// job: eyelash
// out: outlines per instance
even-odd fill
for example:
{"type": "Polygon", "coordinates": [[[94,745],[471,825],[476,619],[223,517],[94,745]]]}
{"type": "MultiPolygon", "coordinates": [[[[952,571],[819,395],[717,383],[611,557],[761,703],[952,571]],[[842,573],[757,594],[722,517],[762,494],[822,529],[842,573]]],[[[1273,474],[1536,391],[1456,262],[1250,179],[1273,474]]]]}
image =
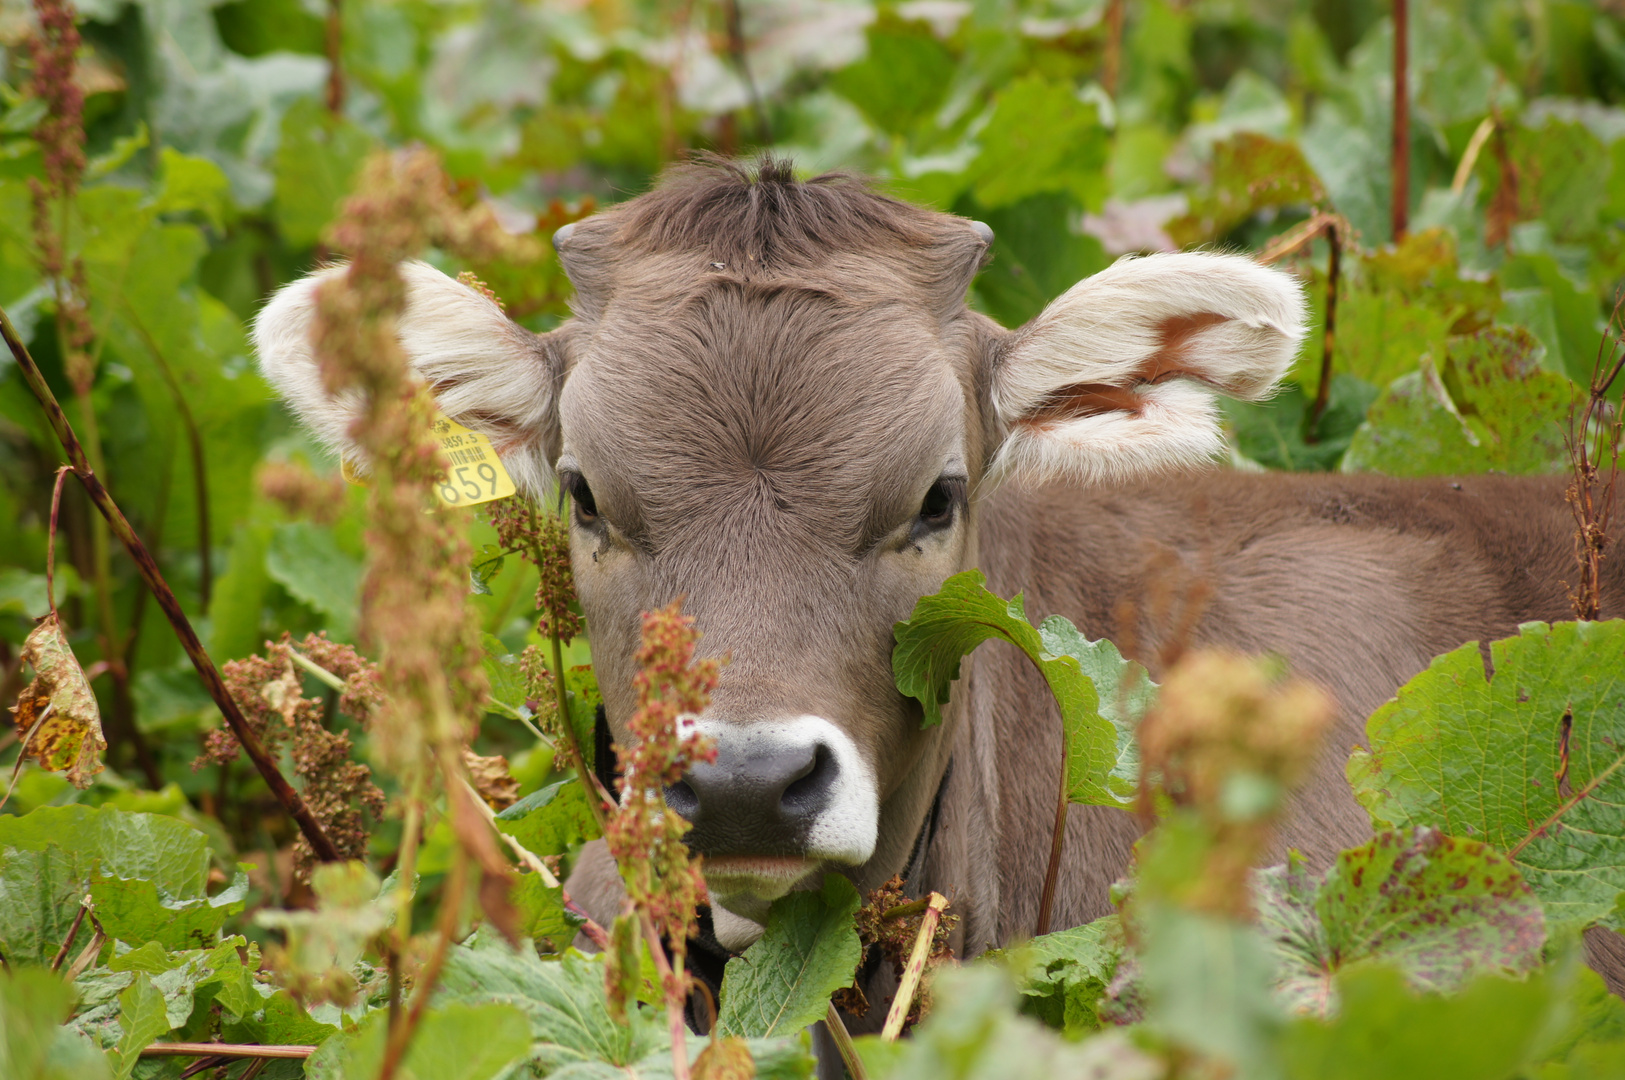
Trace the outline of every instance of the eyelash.
{"type": "Polygon", "coordinates": [[[575,472],[563,472],[559,478],[561,491],[569,495],[578,523],[585,526],[593,524],[598,516],[595,500],[589,486],[581,475],[575,472]]]}

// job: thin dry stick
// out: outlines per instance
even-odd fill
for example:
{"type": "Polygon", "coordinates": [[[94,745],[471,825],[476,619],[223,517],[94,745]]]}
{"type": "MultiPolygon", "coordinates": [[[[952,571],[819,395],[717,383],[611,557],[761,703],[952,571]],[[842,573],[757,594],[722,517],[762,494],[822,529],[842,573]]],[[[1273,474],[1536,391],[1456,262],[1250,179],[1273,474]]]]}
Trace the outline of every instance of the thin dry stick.
{"type": "Polygon", "coordinates": [[[325,50],[329,66],[325,105],[329,113],[336,116],[342,114],[346,88],[342,60],[342,0],[329,0],[325,29],[325,50]]]}
{"type": "Polygon", "coordinates": [[[1391,229],[1393,240],[1397,243],[1403,240],[1408,230],[1408,212],[1410,160],[1408,61],[1408,0],[1394,0],[1393,13],[1394,50],[1393,61],[1392,178],[1391,205],[1391,229]]]}
{"type": "Polygon", "coordinates": [[[825,1022],[826,1028],[834,1041],[851,1080],[867,1080],[866,1072],[851,1037],[832,1000],[827,1007],[825,1022]]]}
{"type": "Polygon", "coordinates": [[[274,796],[298,825],[317,857],[325,861],[338,861],[338,852],[300,793],[287,781],[227,690],[220,675],[150,553],[91,468],[71,425],[5,311],[0,307],[0,331],[26,381],[44,411],[87,495],[127,550],[140,575],[165,614],[210,695],[274,796]]]}
{"type": "Polygon", "coordinates": [[[1125,0],[1108,0],[1105,15],[1107,34],[1102,63],[1101,85],[1110,97],[1116,98],[1120,79],[1125,9],[1125,0]]]}
{"type": "Polygon", "coordinates": [[[62,489],[67,475],[72,469],[65,465],[58,468],[53,490],[49,522],[45,572],[49,610],[52,615],[57,615],[57,610],[54,597],[54,566],[55,544],[58,527],[62,489]]]}
{"type": "Polygon", "coordinates": [[[927,898],[928,903],[911,953],[881,1033],[882,1041],[894,1041],[900,1036],[903,1025],[910,1010],[923,973],[925,964],[930,954],[935,934],[942,912],[948,905],[947,899],[939,893],[931,892],[927,898]]]}
{"type": "Polygon", "coordinates": [[[227,1058],[274,1059],[304,1059],[312,1055],[317,1047],[310,1045],[269,1045],[194,1042],[155,1043],[141,1050],[140,1057],[184,1056],[195,1057],[209,1056],[227,1058]]]}

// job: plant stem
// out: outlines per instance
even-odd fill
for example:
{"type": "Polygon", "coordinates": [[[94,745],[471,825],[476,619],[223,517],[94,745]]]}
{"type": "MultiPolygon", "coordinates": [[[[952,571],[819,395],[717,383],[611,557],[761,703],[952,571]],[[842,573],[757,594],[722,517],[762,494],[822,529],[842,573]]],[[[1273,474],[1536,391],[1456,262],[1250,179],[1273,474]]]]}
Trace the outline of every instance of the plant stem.
{"type": "Polygon", "coordinates": [[[141,1051],[139,1056],[146,1057],[177,1056],[276,1059],[305,1059],[315,1052],[316,1047],[311,1045],[266,1045],[201,1042],[154,1043],[141,1051]]]}
{"type": "Polygon", "coordinates": [[[59,970],[81,927],[88,911],[88,905],[82,900],[78,911],[62,944],[50,965],[50,969],[53,973],[59,970]]]}
{"type": "Polygon", "coordinates": [[[665,992],[668,1026],[672,1042],[674,1080],[689,1080],[689,1066],[686,1048],[686,1024],[683,1013],[683,1000],[672,992],[681,982],[681,972],[669,962],[660,936],[649,913],[639,910],[639,915],[643,932],[665,992]]]}
{"type": "Polygon", "coordinates": [[[895,1041],[900,1035],[922,977],[925,964],[930,954],[934,937],[942,912],[949,903],[940,893],[932,892],[927,897],[928,903],[911,953],[881,1033],[882,1041],[895,1041]]]}
{"type": "Polygon", "coordinates": [[[1055,815],[1052,827],[1051,846],[1040,901],[1034,936],[1041,936],[1049,931],[1054,895],[1058,878],[1058,871],[1064,847],[1066,821],[1069,803],[1068,780],[1070,750],[1066,733],[1063,726],[1060,762],[1060,777],[1055,815]]]}
{"type": "Polygon", "coordinates": [[[442,970],[449,947],[460,919],[464,888],[469,868],[469,857],[459,844],[445,895],[442,899],[435,950],[430,956],[417,980],[411,1005],[403,1020],[391,1027],[377,1080],[392,1080],[408,1049],[413,1035],[421,1020],[442,970]]]}
{"type": "Polygon", "coordinates": [[[1410,161],[1408,61],[1408,0],[1394,0],[1393,9],[1394,52],[1393,57],[1392,180],[1391,203],[1391,229],[1393,241],[1397,244],[1404,239],[1408,229],[1408,205],[1410,181],[1410,161]]]}
{"type": "Polygon", "coordinates": [[[588,796],[586,800],[600,834],[605,833],[607,823],[605,805],[609,800],[594,772],[588,768],[570,718],[562,655],[562,642],[556,632],[550,636],[551,656],[560,729],[573,765],[588,796]]]}
{"type": "Polygon", "coordinates": [[[153,557],[93,471],[70,424],[5,311],[0,308],[0,332],[33,393],[41,405],[87,495],[125,547],[147,587],[159,603],[203,683],[241,745],[281,805],[297,823],[318,859],[335,862],[340,855],[309,807],[284,776],[228,692],[215,665],[203,647],[172,590],[162,576],[153,557]]]}
{"type": "Polygon", "coordinates": [[[835,1044],[851,1080],[867,1080],[867,1075],[849,1032],[833,1002],[828,1003],[825,1020],[825,1026],[835,1044]]]}
{"type": "Polygon", "coordinates": [[[1332,377],[1337,304],[1340,279],[1340,258],[1341,240],[1336,219],[1329,219],[1323,229],[1329,245],[1328,276],[1321,365],[1317,393],[1309,413],[1305,440],[1311,444],[1318,441],[1318,427],[1328,405],[1332,377]]]}

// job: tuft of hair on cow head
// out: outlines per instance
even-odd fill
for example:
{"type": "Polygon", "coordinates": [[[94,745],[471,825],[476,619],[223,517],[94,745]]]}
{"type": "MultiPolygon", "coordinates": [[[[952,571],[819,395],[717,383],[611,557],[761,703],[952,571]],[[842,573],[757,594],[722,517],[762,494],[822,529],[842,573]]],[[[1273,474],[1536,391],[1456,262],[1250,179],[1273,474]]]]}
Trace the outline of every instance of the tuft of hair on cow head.
{"type": "Polygon", "coordinates": [[[600,320],[611,303],[631,297],[671,310],[688,293],[726,279],[746,287],[811,286],[869,305],[903,295],[923,301],[944,322],[961,312],[969,284],[988,259],[993,234],[985,224],[931,211],[878,193],[859,177],[836,171],[798,180],[790,161],[765,154],[751,163],[698,154],[694,160],[667,168],[652,191],[559,230],[553,244],[576,292],[571,308],[586,323],[600,320]]]}
{"type": "Polygon", "coordinates": [[[1208,253],[1180,253],[1127,258],[1074,286],[1008,339],[995,358],[990,397],[1003,437],[989,468],[988,481],[1034,485],[1056,480],[1089,483],[1112,482],[1206,462],[1224,449],[1214,394],[1259,401],[1270,396],[1293,362],[1305,332],[1306,302],[1297,280],[1245,257],[1208,253]]]}
{"type": "MultiPolygon", "coordinates": [[[[412,261],[399,266],[407,291],[405,308],[397,322],[398,336],[415,372],[433,391],[440,411],[463,426],[488,435],[518,487],[532,497],[541,497],[553,487],[551,464],[559,449],[557,399],[566,366],[559,331],[539,336],[511,321],[489,297],[422,262],[412,261]]],[[[283,287],[256,316],[251,339],[263,374],[317,439],[346,459],[364,466],[348,433],[360,407],[354,392],[335,395],[326,388],[311,341],[317,289],[326,280],[347,270],[339,263],[283,287]]]]}

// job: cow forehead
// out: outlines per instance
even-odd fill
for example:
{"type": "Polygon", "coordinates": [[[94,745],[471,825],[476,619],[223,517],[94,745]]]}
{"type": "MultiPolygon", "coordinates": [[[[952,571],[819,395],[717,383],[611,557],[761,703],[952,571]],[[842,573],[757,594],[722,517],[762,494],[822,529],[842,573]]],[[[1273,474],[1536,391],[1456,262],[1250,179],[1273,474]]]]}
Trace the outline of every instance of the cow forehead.
{"type": "Polygon", "coordinates": [[[855,542],[875,504],[914,499],[950,456],[963,456],[967,406],[964,345],[941,335],[932,317],[905,301],[857,303],[822,288],[717,284],[661,310],[636,303],[607,310],[588,339],[578,344],[560,403],[565,451],[579,462],[603,504],[638,514],[641,527],[668,538],[707,516],[704,510],[750,512],[767,532],[834,515],[849,523],[854,535],[827,537],[833,542],[855,542]]]}

